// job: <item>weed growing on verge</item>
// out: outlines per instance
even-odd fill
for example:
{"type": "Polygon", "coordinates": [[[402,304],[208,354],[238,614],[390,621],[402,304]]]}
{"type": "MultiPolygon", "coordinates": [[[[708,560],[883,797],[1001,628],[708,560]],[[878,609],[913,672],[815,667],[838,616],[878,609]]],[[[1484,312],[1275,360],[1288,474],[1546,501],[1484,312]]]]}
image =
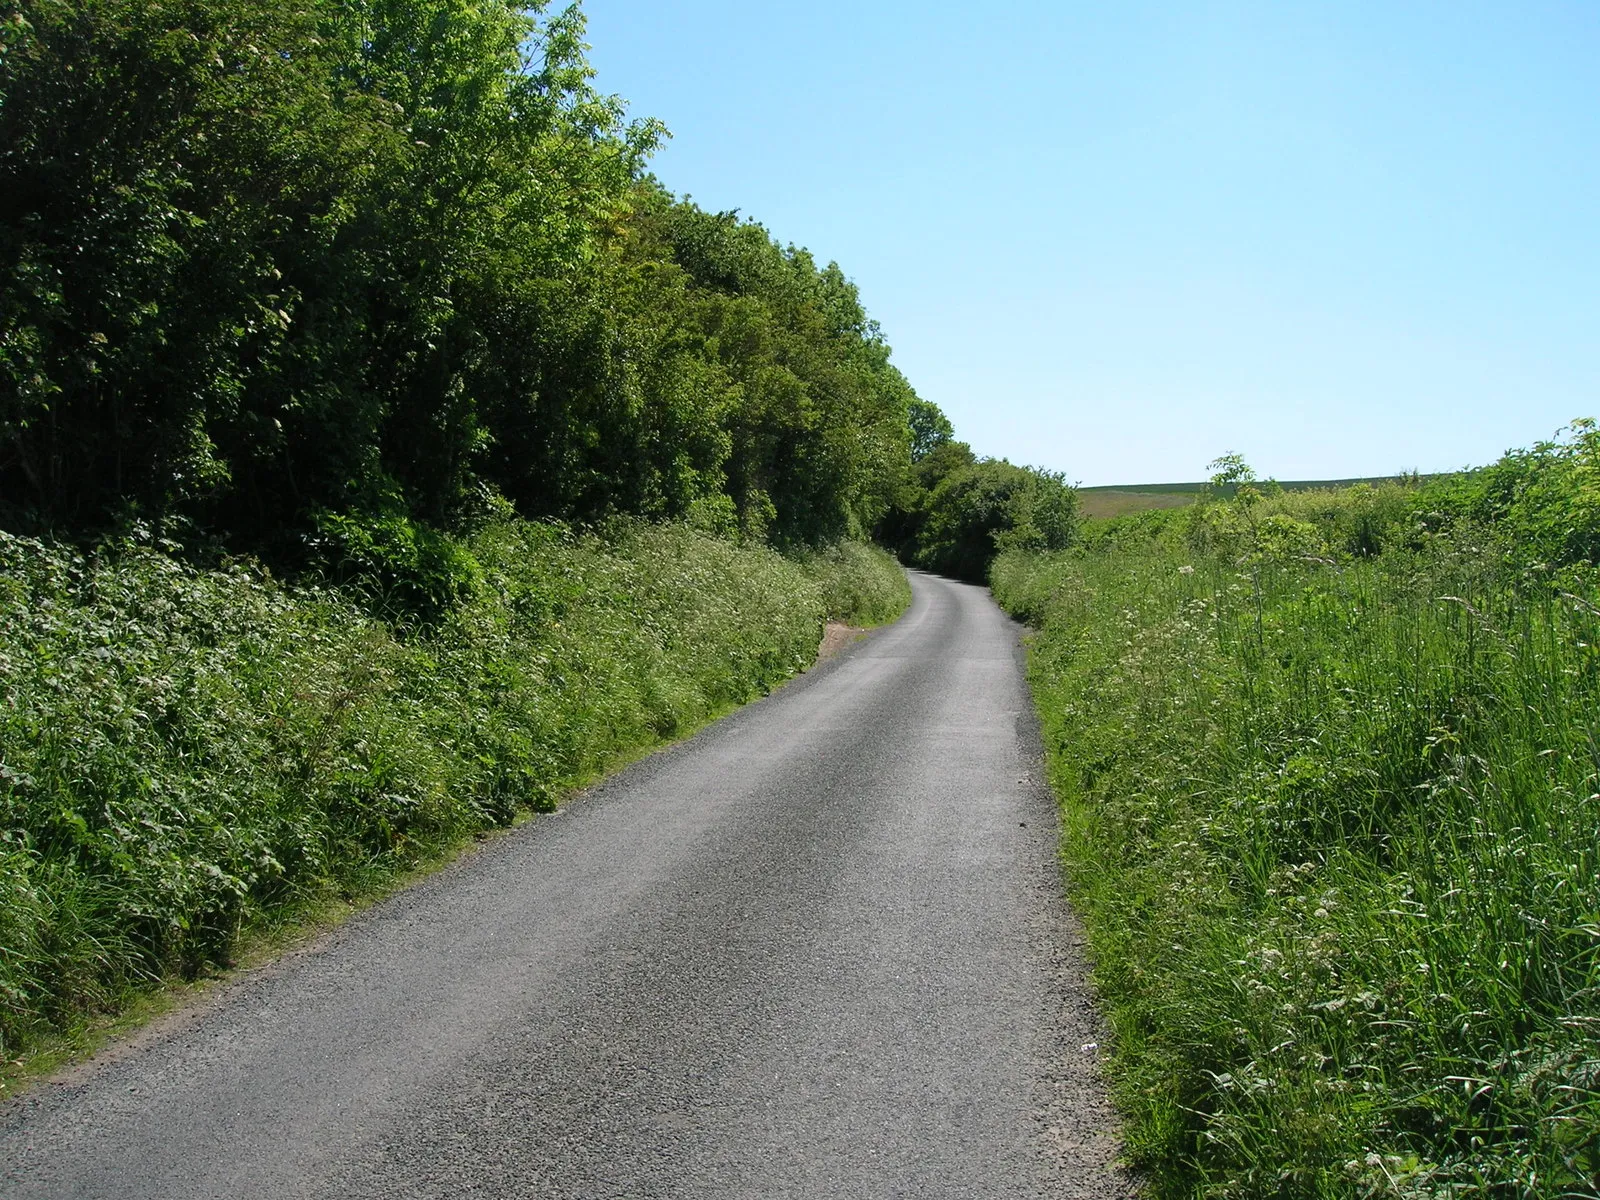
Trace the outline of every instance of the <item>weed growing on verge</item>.
{"type": "Polygon", "coordinates": [[[993,574],[997,597],[1038,627],[1030,669],[1062,809],[1069,885],[1089,929],[1097,981],[1116,1035],[1113,1080],[1128,1120],[1128,1151],[1159,1197],[1590,1197],[1600,1194],[1600,605],[1579,572],[1556,586],[1517,567],[1484,531],[1460,522],[1433,536],[1397,536],[1393,513],[1377,523],[1388,548],[1362,557],[1363,513],[1394,498],[1369,492],[1344,502],[1290,497],[1253,516],[1255,535],[1224,510],[1207,540],[1199,512],[1145,519],[1143,535],[1105,535],[1091,552],[1002,555],[993,574]]]}
{"type": "Polygon", "coordinates": [[[684,733],[811,665],[826,616],[888,620],[906,584],[897,565],[884,554],[847,545],[800,562],[677,527],[621,522],[601,536],[579,536],[560,526],[508,522],[485,530],[468,547],[479,572],[470,595],[423,628],[393,627],[340,591],[283,587],[249,564],[202,572],[148,547],[124,546],[93,556],[0,532],[0,1044],[8,1058],[92,1013],[115,1011],[131,988],[226,961],[242,931],[279,921],[328,897],[362,895],[476,832],[553,805],[560,792],[637,749],[684,733]]]}
{"type": "Polygon", "coordinates": [[[803,556],[799,560],[807,574],[821,590],[824,606],[831,619],[859,626],[873,626],[894,620],[911,602],[911,590],[905,574],[888,554],[878,547],[858,542],[843,542],[803,556]]]}

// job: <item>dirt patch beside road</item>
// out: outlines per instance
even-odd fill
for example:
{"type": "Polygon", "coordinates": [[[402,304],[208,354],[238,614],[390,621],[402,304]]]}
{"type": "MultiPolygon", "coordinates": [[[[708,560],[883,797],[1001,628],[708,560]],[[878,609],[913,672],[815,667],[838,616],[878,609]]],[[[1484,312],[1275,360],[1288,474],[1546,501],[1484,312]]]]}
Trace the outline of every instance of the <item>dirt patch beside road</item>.
{"type": "Polygon", "coordinates": [[[823,637],[819,647],[815,665],[826,661],[866,634],[866,629],[838,622],[828,622],[825,626],[823,637]]]}

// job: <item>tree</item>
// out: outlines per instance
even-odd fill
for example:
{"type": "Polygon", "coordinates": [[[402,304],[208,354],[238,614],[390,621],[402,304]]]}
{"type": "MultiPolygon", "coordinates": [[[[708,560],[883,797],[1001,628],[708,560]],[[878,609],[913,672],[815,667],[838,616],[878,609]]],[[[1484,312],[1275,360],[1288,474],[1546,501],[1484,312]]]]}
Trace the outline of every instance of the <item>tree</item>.
{"type": "Polygon", "coordinates": [[[917,398],[911,401],[908,413],[908,421],[910,433],[910,454],[913,462],[921,462],[941,446],[947,445],[954,440],[954,429],[945,414],[934,403],[917,398]]]}
{"type": "Polygon", "coordinates": [[[1077,494],[1058,473],[1016,466],[1004,460],[984,459],[953,471],[927,492],[922,506],[923,520],[917,535],[915,559],[920,566],[975,582],[986,582],[990,563],[999,551],[1012,548],[1039,551],[1063,550],[1075,540],[1077,523],[1077,494]]]}
{"type": "MultiPolygon", "coordinates": [[[[543,0],[290,0],[267,7],[227,0],[1,0],[0,169],[0,518],[90,534],[128,515],[180,519],[279,562],[405,559],[430,536],[510,504],[523,515],[589,521],[617,512],[685,518],[780,545],[812,544],[874,528],[908,476],[915,397],[845,273],[732,213],[707,213],[641,174],[660,126],[626,121],[620,102],[593,89],[578,8],[547,17],[543,0]]],[[[936,409],[919,417],[935,443],[950,436],[936,409]]]]}

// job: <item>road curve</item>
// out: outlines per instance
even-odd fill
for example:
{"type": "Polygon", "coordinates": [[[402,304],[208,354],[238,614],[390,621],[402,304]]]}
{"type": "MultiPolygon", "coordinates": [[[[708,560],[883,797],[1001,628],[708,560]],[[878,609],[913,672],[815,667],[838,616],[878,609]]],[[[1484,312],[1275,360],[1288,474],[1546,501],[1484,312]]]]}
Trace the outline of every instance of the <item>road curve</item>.
{"type": "Polygon", "coordinates": [[[1017,631],[980,588],[914,574],[914,604],[903,619],[802,678],[353,919],[314,946],[237,980],[207,1004],[0,1109],[0,1193],[8,1197],[309,1197],[1120,1197],[1128,1194],[1095,1075],[1094,1031],[1073,926],[1059,899],[1055,810],[1040,781],[1034,720],[1019,665],[1017,631]]]}

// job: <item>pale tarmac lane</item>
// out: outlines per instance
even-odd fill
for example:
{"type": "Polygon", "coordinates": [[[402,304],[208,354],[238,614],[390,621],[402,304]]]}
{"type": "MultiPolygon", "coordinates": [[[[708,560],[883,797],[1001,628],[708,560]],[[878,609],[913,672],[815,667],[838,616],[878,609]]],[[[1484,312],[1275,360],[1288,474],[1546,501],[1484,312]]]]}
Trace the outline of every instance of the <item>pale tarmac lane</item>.
{"type": "Polygon", "coordinates": [[[443,1197],[1128,1197],[1092,1043],[1099,1040],[1075,927],[1060,898],[1055,809],[1041,780],[1036,727],[1022,674],[1018,632],[980,588],[913,573],[914,604],[903,618],[818,669],[353,919],[313,947],[238,979],[207,1004],[0,1109],[0,1195],[8,1198],[443,1197]]]}

